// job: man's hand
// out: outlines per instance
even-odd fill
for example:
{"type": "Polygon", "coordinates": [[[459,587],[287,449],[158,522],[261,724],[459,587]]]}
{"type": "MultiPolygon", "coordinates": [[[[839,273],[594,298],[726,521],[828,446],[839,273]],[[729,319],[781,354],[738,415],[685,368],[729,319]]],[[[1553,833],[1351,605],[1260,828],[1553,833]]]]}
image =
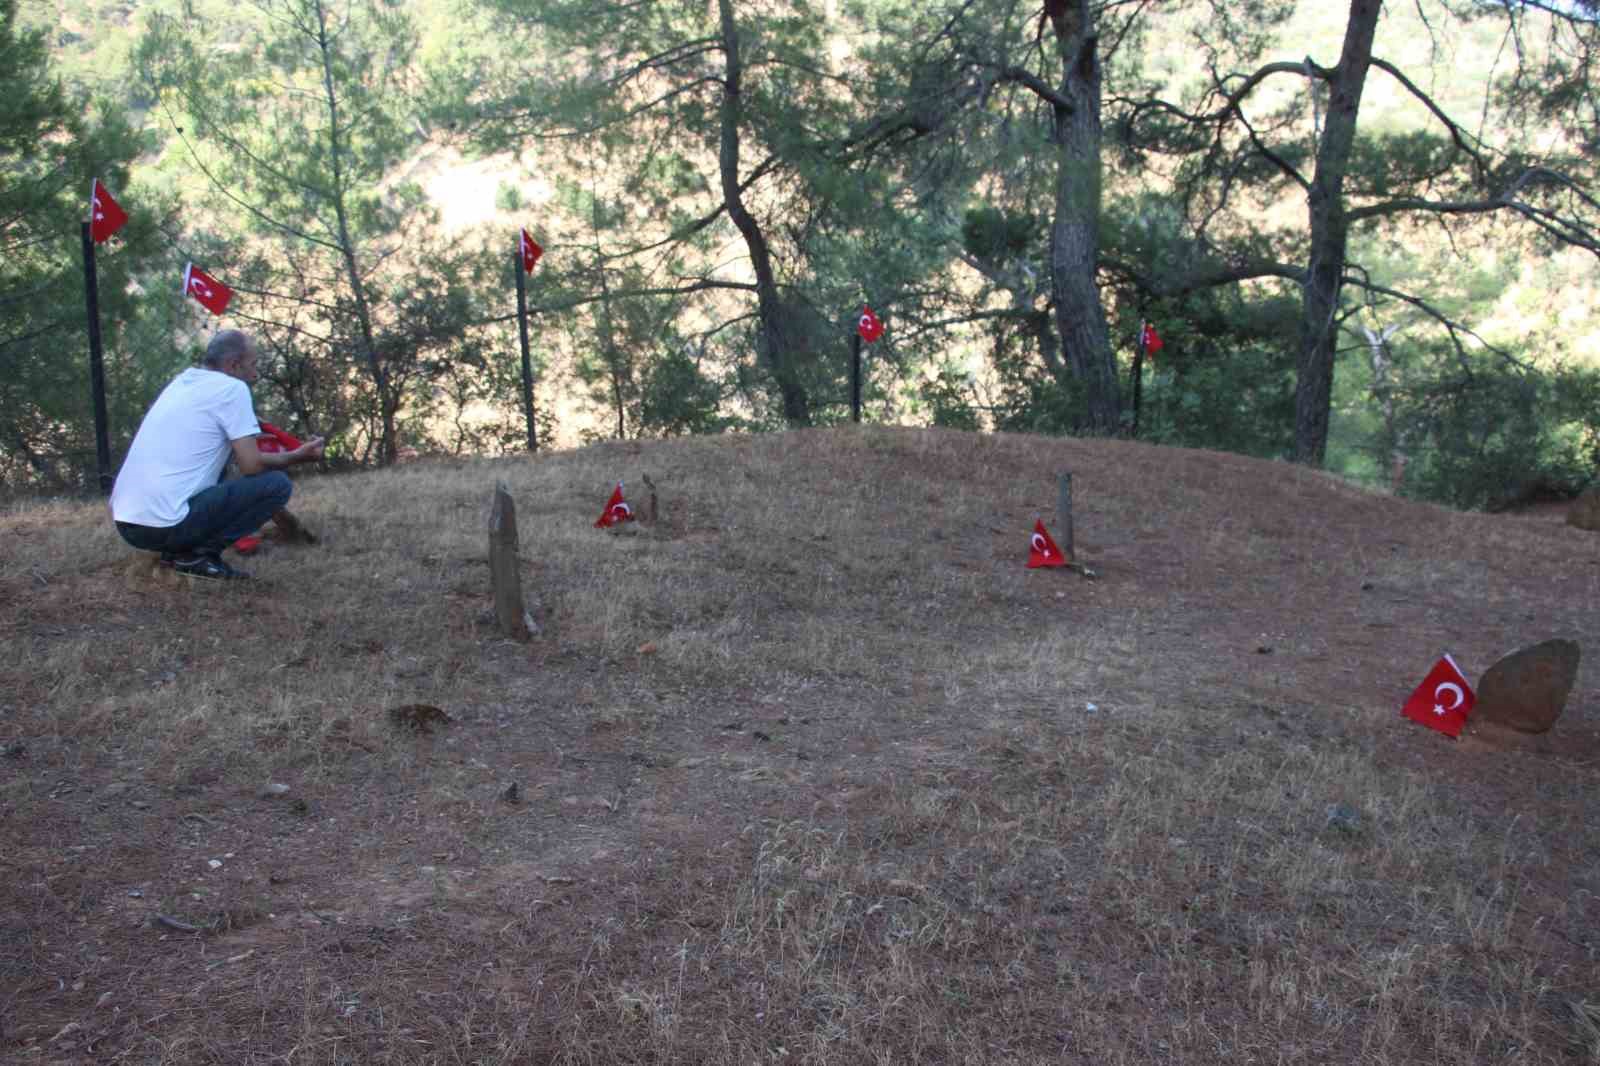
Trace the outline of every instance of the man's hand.
{"type": "Polygon", "coordinates": [[[300,447],[287,452],[260,452],[256,436],[252,435],[231,441],[232,453],[242,476],[251,476],[270,470],[282,469],[295,464],[320,460],[324,452],[324,438],[314,437],[302,443],[300,447]]]}
{"type": "Polygon", "coordinates": [[[323,458],[325,443],[324,438],[318,436],[307,439],[299,448],[287,453],[290,463],[298,463],[316,461],[323,458]]]}

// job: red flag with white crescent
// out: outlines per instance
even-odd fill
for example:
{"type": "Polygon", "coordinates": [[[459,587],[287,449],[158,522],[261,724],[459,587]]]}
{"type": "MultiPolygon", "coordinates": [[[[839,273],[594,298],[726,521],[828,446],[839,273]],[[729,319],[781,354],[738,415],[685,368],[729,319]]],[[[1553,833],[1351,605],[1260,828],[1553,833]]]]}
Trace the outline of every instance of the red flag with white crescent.
{"type": "Polygon", "coordinates": [[[1027,568],[1059,567],[1068,565],[1068,561],[1063,555],[1041,520],[1037,520],[1030,538],[1030,551],[1027,568]]]}
{"type": "Polygon", "coordinates": [[[881,321],[868,306],[864,306],[862,313],[858,321],[858,331],[863,339],[869,343],[874,342],[881,337],[884,331],[884,327],[881,321]]]}
{"type": "Polygon", "coordinates": [[[128,215],[99,180],[94,178],[91,185],[90,212],[90,232],[92,240],[96,243],[102,243],[107,240],[128,221],[128,215]]]}
{"type": "Polygon", "coordinates": [[[1153,356],[1164,347],[1164,342],[1152,324],[1146,322],[1141,324],[1140,339],[1140,344],[1146,355],[1153,356]]]}
{"type": "Polygon", "coordinates": [[[622,483],[618,482],[601,515],[595,523],[596,528],[606,528],[624,522],[634,520],[634,515],[631,506],[624,500],[622,483]]]}
{"type": "Polygon", "coordinates": [[[1458,737],[1465,725],[1469,714],[1475,702],[1475,693],[1451,656],[1447,654],[1440,658],[1401,708],[1403,716],[1452,737],[1458,737]]]}
{"type": "Polygon", "coordinates": [[[193,296],[196,300],[213,313],[219,315],[223,314],[232,296],[232,290],[191,263],[185,266],[183,281],[183,290],[186,295],[193,296]]]}
{"type": "Polygon", "coordinates": [[[538,260],[542,255],[543,249],[532,237],[524,227],[520,232],[519,241],[519,250],[525,274],[530,274],[538,260]]]}

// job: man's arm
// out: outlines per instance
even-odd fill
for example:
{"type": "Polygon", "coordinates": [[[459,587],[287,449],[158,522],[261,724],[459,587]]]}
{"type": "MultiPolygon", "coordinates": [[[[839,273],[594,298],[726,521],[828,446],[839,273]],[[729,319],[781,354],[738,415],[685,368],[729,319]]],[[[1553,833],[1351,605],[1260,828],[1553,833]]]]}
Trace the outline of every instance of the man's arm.
{"type": "Polygon", "coordinates": [[[230,441],[233,457],[242,476],[251,476],[269,470],[282,469],[295,464],[319,460],[323,457],[324,441],[322,437],[313,437],[304,442],[300,447],[290,451],[263,453],[258,449],[256,435],[250,435],[230,441]]]}

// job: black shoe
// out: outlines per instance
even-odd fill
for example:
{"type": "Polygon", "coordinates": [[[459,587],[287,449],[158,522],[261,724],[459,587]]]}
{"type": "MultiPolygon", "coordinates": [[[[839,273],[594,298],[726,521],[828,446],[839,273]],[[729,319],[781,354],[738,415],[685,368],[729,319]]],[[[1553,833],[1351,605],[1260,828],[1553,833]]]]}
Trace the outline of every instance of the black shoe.
{"type": "Polygon", "coordinates": [[[171,564],[175,572],[189,576],[213,579],[244,579],[250,576],[246,573],[236,569],[223,562],[219,556],[207,554],[195,554],[197,555],[175,556],[171,564]]]}

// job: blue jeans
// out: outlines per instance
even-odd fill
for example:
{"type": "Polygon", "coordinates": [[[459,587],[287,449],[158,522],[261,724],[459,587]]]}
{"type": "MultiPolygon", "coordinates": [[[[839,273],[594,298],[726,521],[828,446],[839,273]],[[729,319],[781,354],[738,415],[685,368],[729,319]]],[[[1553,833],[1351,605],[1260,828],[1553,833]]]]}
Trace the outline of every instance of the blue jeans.
{"type": "Polygon", "coordinates": [[[197,493],[188,500],[188,515],[177,525],[170,527],[152,527],[117,521],[118,531],[126,542],[140,550],[178,554],[192,553],[218,555],[230,544],[241,537],[252,533],[286,505],[292,493],[292,483],[285,473],[275,470],[223,482],[197,493]]]}

